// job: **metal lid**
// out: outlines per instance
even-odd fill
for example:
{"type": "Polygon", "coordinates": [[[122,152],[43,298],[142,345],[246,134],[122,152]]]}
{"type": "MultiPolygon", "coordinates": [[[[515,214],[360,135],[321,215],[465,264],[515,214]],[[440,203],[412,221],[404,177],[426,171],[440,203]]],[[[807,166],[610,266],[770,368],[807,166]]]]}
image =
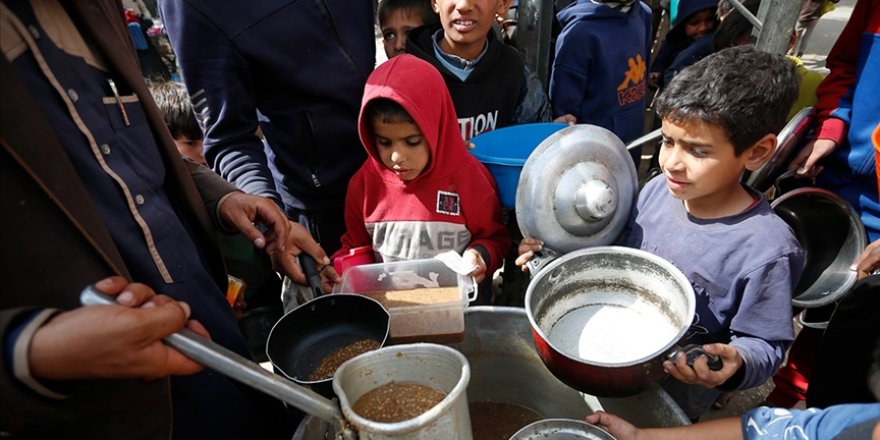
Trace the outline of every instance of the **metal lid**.
{"type": "Polygon", "coordinates": [[[511,436],[509,440],[616,440],[616,438],[606,431],[596,426],[581,420],[567,419],[558,418],[541,420],[528,425],[511,436]]]}
{"type": "Polygon", "coordinates": [[[560,130],[543,141],[528,158],[521,173],[516,195],[516,218],[523,236],[537,238],[543,241],[546,247],[564,253],[586,247],[612,244],[626,225],[638,191],[636,170],[632,159],[621,140],[611,132],[598,126],[582,124],[560,130]]]}

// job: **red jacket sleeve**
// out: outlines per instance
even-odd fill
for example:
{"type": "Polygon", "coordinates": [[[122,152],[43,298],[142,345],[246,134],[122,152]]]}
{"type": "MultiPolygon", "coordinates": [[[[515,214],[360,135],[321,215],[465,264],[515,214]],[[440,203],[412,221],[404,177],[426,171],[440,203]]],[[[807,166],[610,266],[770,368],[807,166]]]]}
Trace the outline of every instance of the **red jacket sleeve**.
{"type": "Polygon", "coordinates": [[[846,133],[846,121],[832,116],[832,112],[840,108],[842,99],[852,90],[855,80],[861,39],[862,35],[868,27],[872,8],[880,7],[880,1],[874,0],[859,0],[856,4],[849,20],[830,52],[826,60],[826,66],[830,71],[829,75],[824,79],[817,89],[818,102],[816,106],[818,127],[816,139],[830,139],[840,144],[844,138],[846,133]]]}
{"type": "Polygon", "coordinates": [[[486,250],[489,256],[489,261],[486,261],[488,278],[496,270],[501,267],[504,258],[511,244],[510,235],[501,220],[501,208],[494,182],[488,171],[479,163],[482,179],[486,183],[484,188],[480,188],[479,194],[485,196],[474,198],[481,202],[467,210],[467,216],[466,225],[472,236],[469,248],[480,246],[486,250]]]}
{"type": "Polygon", "coordinates": [[[345,201],[344,218],[346,226],[346,231],[341,238],[341,248],[332,255],[331,260],[348,254],[350,249],[362,246],[372,245],[372,239],[366,231],[364,213],[364,195],[363,191],[365,185],[361,170],[352,177],[349,183],[345,201]]]}

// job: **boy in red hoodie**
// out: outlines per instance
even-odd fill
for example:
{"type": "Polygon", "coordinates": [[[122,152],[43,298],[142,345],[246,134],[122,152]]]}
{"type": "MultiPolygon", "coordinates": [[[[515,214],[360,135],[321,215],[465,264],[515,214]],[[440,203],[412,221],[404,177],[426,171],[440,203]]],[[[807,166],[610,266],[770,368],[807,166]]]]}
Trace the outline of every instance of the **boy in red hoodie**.
{"type": "MultiPolygon", "coordinates": [[[[511,242],[501,218],[501,209],[492,177],[483,165],[468,153],[460,133],[453,103],[442,76],[432,65],[414,56],[403,54],[380,65],[367,80],[359,120],[359,135],[369,157],[349,182],[345,206],[346,233],[342,236],[342,247],[335,256],[346,255],[351,248],[371,245],[378,260],[389,261],[429,258],[454,249],[477,268],[470,274],[479,282],[499,268],[511,242]]],[[[489,303],[490,292],[482,287],[477,303],[489,303]]]]}

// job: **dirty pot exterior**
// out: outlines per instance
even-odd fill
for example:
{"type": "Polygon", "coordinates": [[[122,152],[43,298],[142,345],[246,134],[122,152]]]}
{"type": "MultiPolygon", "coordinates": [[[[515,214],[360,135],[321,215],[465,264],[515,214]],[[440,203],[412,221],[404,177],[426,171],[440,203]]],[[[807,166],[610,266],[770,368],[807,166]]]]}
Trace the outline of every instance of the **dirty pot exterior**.
{"type": "Polygon", "coordinates": [[[344,417],[358,432],[359,440],[399,439],[413,440],[420,439],[472,439],[472,433],[466,391],[470,377],[470,367],[466,358],[458,351],[443,345],[421,343],[387,347],[357,356],[341,365],[333,380],[333,389],[339,398],[344,417]],[[426,412],[412,419],[395,423],[380,423],[362,417],[353,411],[352,407],[359,398],[369,391],[393,381],[416,383],[432,387],[447,393],[446,398],[426,412]]]}

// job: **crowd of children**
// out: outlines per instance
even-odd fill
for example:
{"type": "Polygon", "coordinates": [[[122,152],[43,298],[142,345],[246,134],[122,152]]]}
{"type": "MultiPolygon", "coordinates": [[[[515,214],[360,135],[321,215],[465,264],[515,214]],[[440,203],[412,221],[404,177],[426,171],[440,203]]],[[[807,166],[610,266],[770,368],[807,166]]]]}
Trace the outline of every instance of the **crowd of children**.
{"type": "MultiPolygon", "coordinates": [[[[765,196],[741,183],[742,173],[759,169],[776,150],[778,133],[796,109],[815,104],[817,76],[796,59],[762,52],[748,45],[752,25],[722,0],[681,0],[672,2],[670,30],[652,60],[652,10],[639,0],[580,0],[567,3],[556,15],[560,29],[548,86],[549,94],[515,49],[498,38],[496,17],[506,15],[510,0],[380,0],[377,16],[387,60],[367,77],[357,127],[367,159],[350,179],[344,207],[345,231],[336,257],[360,246],[371,246],[378,261],[428,258],[451,249],[462,254],[477,280],[491,279],[511,245],[491,175],[467,150],[468,140],[487,131],[522,123],[557,121],[592,124],[609,129],[626,143],[644,134],[648,87],[662,89],[653,107],[661,123],[662,141],[658,148],[660,174],[645,184],[620,244],[643,249],[669,260],[687,276],[694,288],[697,304],[694,321],[683,343],[697,343],[724,362],[720,371],[710,371],[703,356],[689,367],[683,355],[663,364],[670,377],[661,384],[694,421],[725,391],[755,387],[767,381],[780,367],[794,336],[791,301],[807,258],[791,228],[776,215],[765,196]]],[[[174,116],[167,120],[182,155],[204,164],[198,125],[175,128],[174,116]]],[[[538,238],[526,237],[518,245],[521,266],[543,247],[538,238]]],[[[168,83],[154,88],[159,103],[186,88],[168,83]]],[[[614,417],[593,416],[593,422],[633,432],[614,417]]],[[[879,123],[877,114],[858,113],[860,127],[879,123]]],[[[878,13],[875,8],[865,24],[876,37],[878,13]]],[[[339,278],[330,266],[320,273],[328,284],[339,278]]],[[[863,191],[875,199],[861,202],[869,210],[876,206],[876,192],[863,191]]],[[[491,292],[481,288],[480,303],[491,303],[491,292]]],[[[811,161],[799,173],[817,173],[811,161]]],[[[746,0],[746,7],[754,12],[759,2],[746,0]]],[[[836,131],[834,141],[844,143],[843,132],[836,131]]],[[[869,212],[865,226],[876,227],[869,212]]]]}

